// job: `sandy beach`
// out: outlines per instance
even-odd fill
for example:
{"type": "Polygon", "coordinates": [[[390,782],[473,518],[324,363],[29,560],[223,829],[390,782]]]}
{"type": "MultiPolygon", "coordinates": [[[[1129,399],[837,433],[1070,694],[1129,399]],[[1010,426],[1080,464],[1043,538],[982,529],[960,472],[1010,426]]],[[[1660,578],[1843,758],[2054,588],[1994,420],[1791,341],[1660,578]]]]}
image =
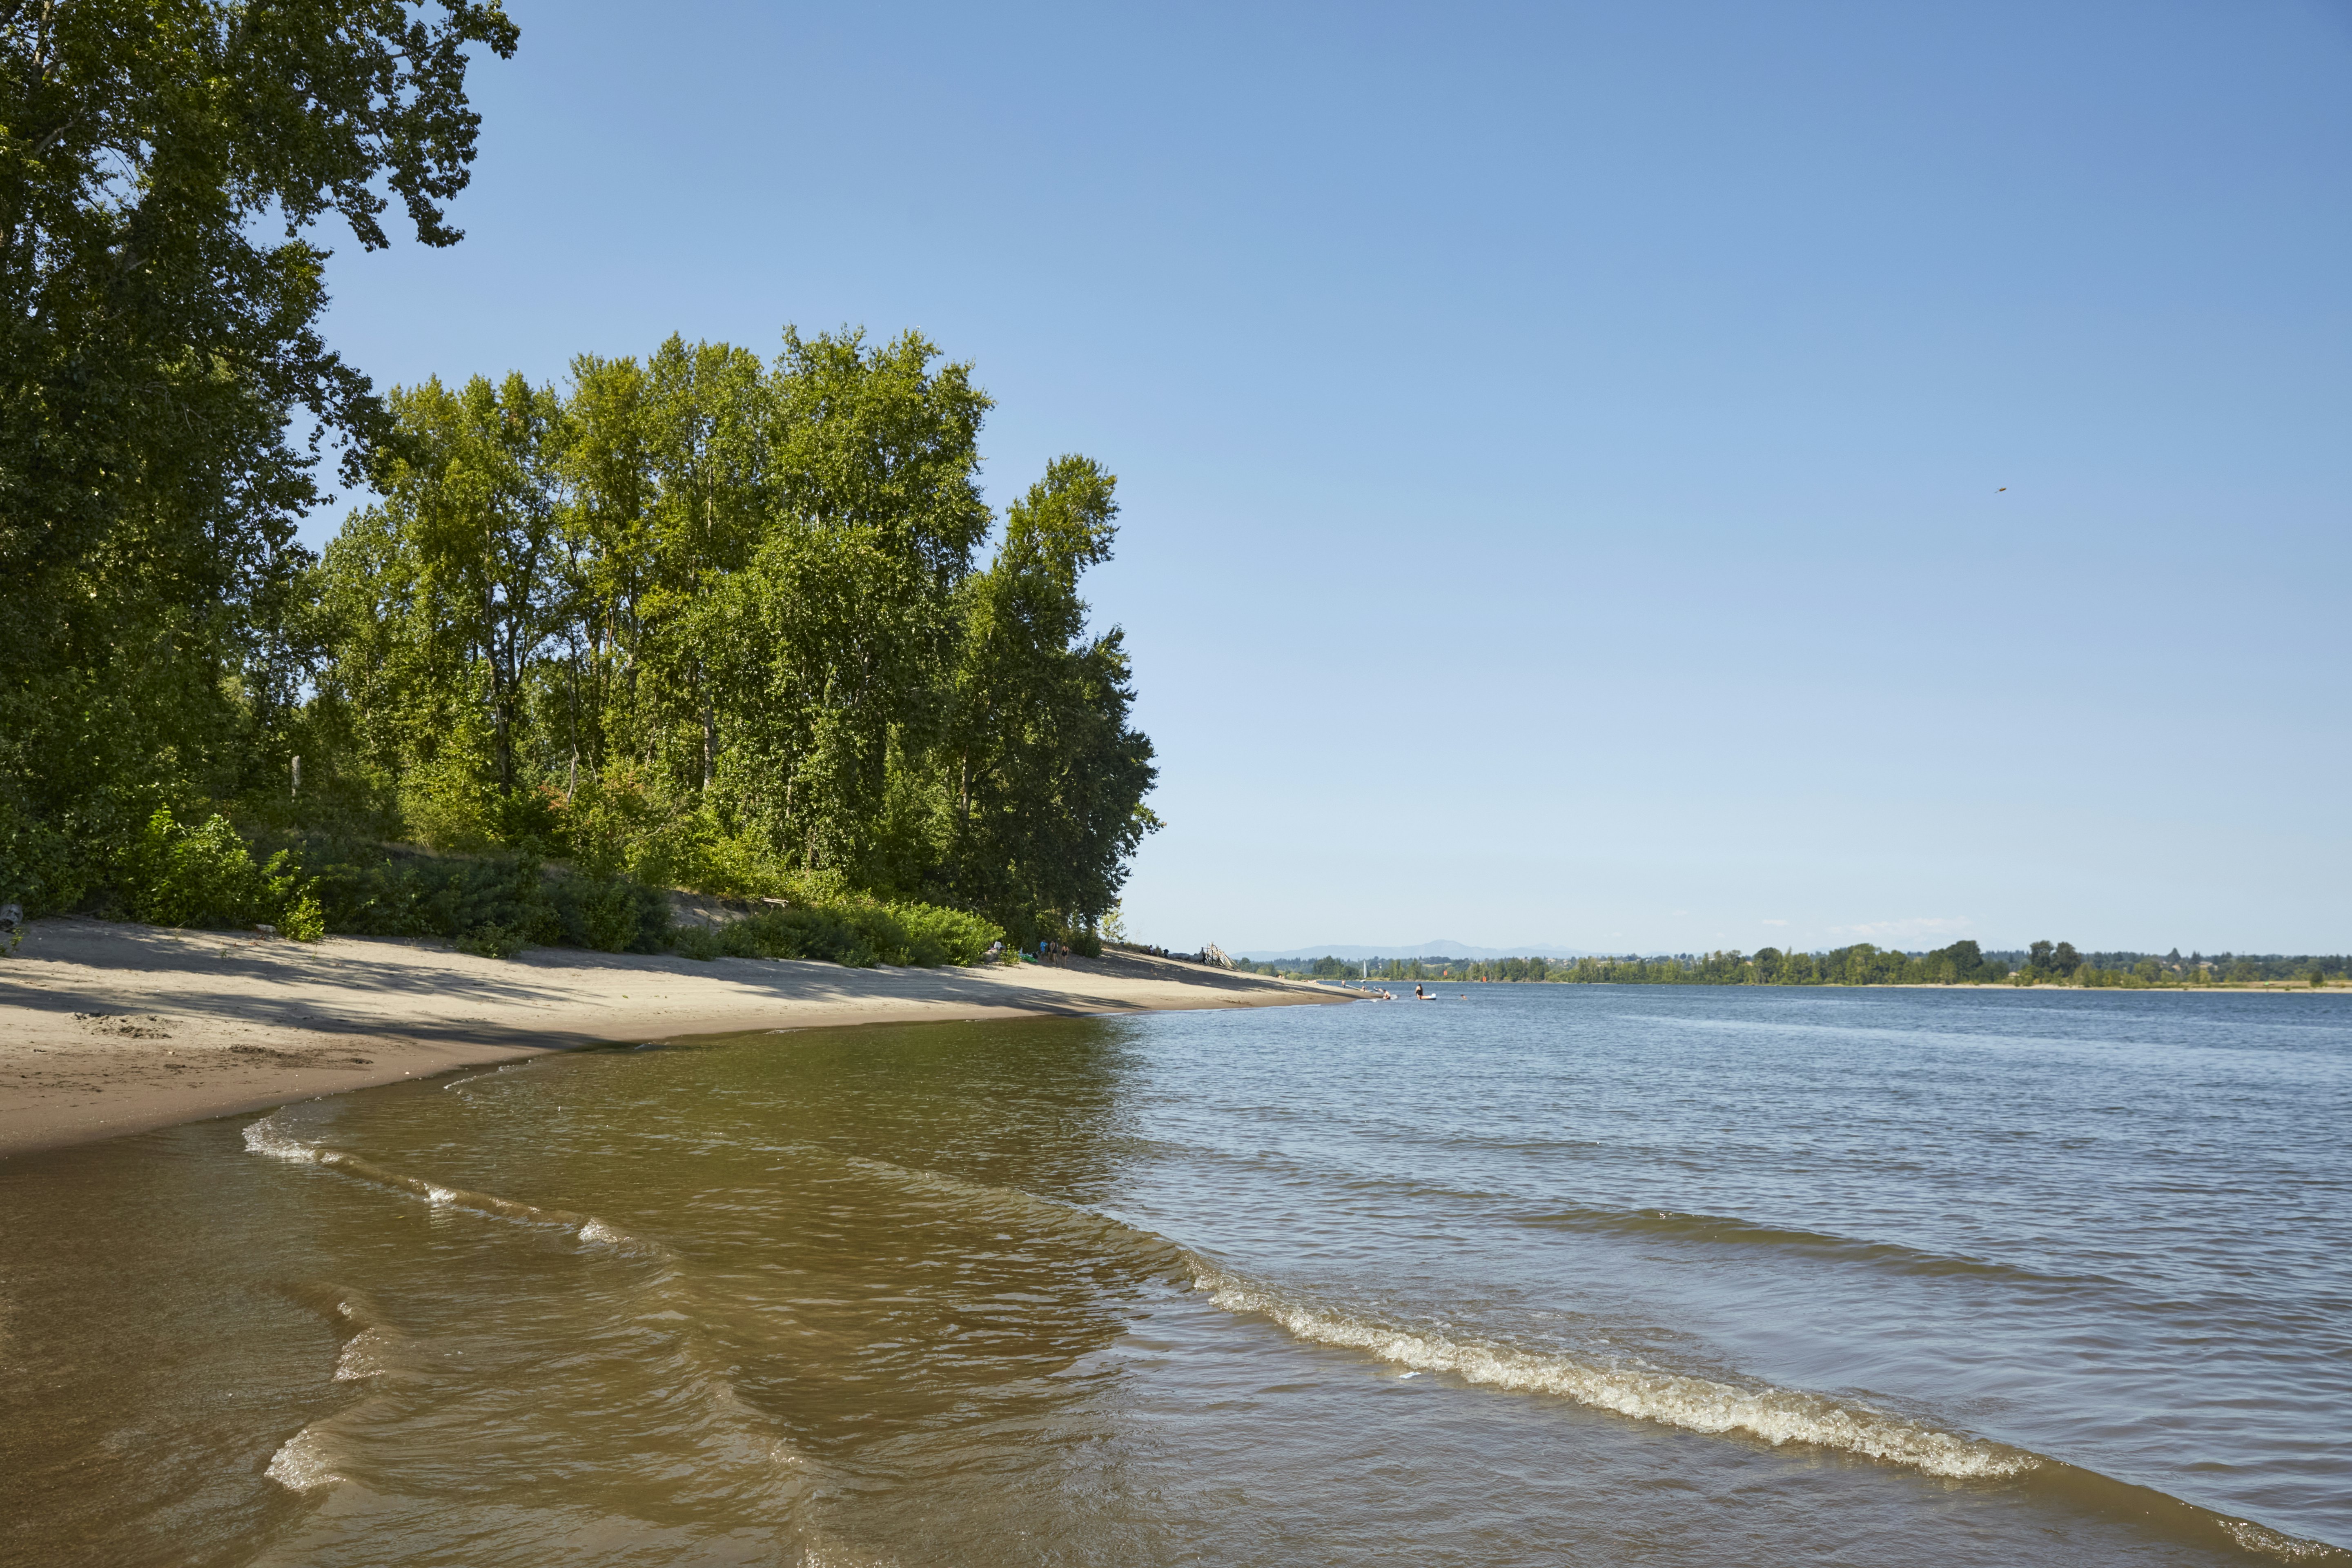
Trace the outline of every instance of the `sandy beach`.
{"type": "Polygon", "coordinates": [[[102,1138],[470,1066],[595,1044],[743,1029],[1339,1002],[1348,998],[1328,988],[1122,953],[1056,966],[856,970],[818,962],[633,956],[532,948],[512,962],[473,957],[437,942],[331,938],[310,946],[255,936],[63,919],[35,922],[16,953],[0,963],[0,1156],[102,1138]]]}

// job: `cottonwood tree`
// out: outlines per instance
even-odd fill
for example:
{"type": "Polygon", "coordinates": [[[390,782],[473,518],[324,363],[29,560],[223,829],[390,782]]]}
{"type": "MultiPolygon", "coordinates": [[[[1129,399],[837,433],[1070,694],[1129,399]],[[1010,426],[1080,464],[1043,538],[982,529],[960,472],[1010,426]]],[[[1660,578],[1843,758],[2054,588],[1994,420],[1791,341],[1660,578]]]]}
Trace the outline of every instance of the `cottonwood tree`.
{"type": "Polygon", "coordinates": [[[1090,459],[1068,455],[1008,510],[1003,541],[991,567],[972,579],[963,596],[962,631],[939,782],[947,822],[942,868],[948,893],[1027,937],[1043,911],[1087,925],[1116,904],[1128,858],[1158,820],[1139,803],[1156,777],[1150,742],[1128,725],[1131,672],[1119,629],[1088,639],[1077,583],[1083,570],[1108,558],[1116,533],[1115,479],[1090,459]]]}
{"type": "Polygon", "coordinates": [[[543,773],[544,755],[523,757],[534,676],[577,612],[560,521],[566,503],[558,471],[565,413],[556,393],[511,374],[497,386],[478,376],[453,390],[434,380],[391,395],[400,436],[378,467],[383,502],[358,514],[327,552],[324,597],[336,607],[336,696],[361,710],[360,725],[386,740],[375,761],[394,774],[415,814],[432,818],[430,836],[453,844],[486,837],[501,805],[543,773]]]}
{"type": "Polygon", "coordinates": [[[861,886],[898,881],[929,854],[908,844],[908,770],[926,755],[937,732],[956,633],[955,594],[992,520],[978,486],[978,433],[989,402],[961,363],[937,364],[938,348],[914,332],[870,348],[857,332],[805,339],[790,330],[773,372],[765,538],[750,562],[712,600],[703,639],[726,660],[724,710],[731,739],[720,773],[725,806],[803,871],[832,868],[861,886]]]}
{"type": "Polygon", "coordinates": [[[329,350],[319,330],[328,251],[308,237],[331,214],[368,249],[389,244],[384,214],[394,197],[423,244],[454,244],[445,208],[467,182],[478,126],[464,90],[471,47],[511,55],[518,31],[494,1],[7,0],[0,5],[0,619],[10,643],[0,678],[0,877],[52,903],[89,875],[87,850],[162,794],[227,790],[256,743],[256,715],[238,699],[244,663],[278,636],[285,586],[305,563],[292,525],[317,500],[318,438],[341,437],[364,457],[388,430],[367,379],[329,350]],[[313,424],[307,446],[289,437],[298,413],[313,424]]]}
{"type": "Polygon", "coordinates": [[[1114,479],[1088,458],[1064,458],[1006,514],[1001,543],[983,571],[973,565],[993,520],[979,490],[977,437],[988,399],[919,335],[873,345],[856,333],[803,338],[788,331],[783,353],[766,366],[740,348],[672,339],[646,360],[580,358],[562,392],[509,382],[396,393],[381,505],[354,514],[319,573],[319,610],[335,653],[309,715],[379,781],[408,832],[522,842],[511,802],[560,801],[570,851],[598,867],[743,890],[777,883],[937,899],[988,912],[1018,933],[1083,929],[1115,902],[1127,859],[1154,820],[1139,803],[1153,781],[1150,744],[1129,724],[1132,679],[1119,633],[1089,634],[1078,582],[1115,540],[1114,479]]]}

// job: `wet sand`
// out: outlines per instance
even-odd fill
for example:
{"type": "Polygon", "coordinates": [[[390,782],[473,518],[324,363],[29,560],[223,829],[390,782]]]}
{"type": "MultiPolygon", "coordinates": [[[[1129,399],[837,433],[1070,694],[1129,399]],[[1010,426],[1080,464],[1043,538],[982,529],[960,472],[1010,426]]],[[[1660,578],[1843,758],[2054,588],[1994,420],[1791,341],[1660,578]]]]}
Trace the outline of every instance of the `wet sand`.
{"type": "Polygon", "coordinates": [[[1325,1003],[1349,999],[1332,989],[1123,953],[1055,966],[857,970],[815,962],[610,955],[563,949],[529,949],[513,962],[473,957],[439,942],[331,938],[317,944],[81,920],[36,921],[15,955],[0,961],[0,1156],[89,1141],[446,1070],[603,1043],[746,1029],[1325,1003]]]}

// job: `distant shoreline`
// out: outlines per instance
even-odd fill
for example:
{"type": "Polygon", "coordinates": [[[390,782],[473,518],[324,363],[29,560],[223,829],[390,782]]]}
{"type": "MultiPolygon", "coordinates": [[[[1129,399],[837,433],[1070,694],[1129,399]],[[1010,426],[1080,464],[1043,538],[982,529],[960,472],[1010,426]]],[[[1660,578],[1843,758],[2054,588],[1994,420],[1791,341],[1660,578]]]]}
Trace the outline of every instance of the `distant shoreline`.
{"type": "Polygon", "coordinates": [[[308,945],[236,934],[59,918],[33,923],[16,955],[0,960],[0,1158],[448,1071],[603,1044],[746,1030],[1333,1003],[1353,999],[1328,989],[1126,952],[1057,966],[859,970],[817,962],[646,956],[531,948],[512,962],[471,956],[434,942],[334,938],[308,945]]]}
{"type": "Polygon", "coordinates": [[[1954,982],[1896,983],[1885,985],[1845,985],[1839,982],[1843,989],[1953,989],[1978,990],[1999,989],[2074,993],[2186,994],[2242,994],[2269,993],[2291,994],[2323,995],[2352,992],[2352,984],[2334,983],[2314,989],[2307,982],[2281,980],[2236,982],[2215,984],[2149,984],[2125,986],[2090,986],[2049,983],[2019,985],[2010,982],[1963,983],[1954,982]]]}

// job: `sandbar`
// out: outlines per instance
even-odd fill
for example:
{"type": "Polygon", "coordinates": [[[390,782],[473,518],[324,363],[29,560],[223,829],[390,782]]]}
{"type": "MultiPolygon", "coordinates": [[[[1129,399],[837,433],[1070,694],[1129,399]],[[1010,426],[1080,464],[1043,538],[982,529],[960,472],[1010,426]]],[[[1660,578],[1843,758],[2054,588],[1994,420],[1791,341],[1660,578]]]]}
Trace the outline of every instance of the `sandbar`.
{"type": "Polygon", "coordinates": [[[268,1107],[301,1099],[583,1046],[761,1028],[1333,1003],[1352,999],[1334,989],[1118,951],[1052,967],[1032,964],[939,969],[853,969],[821,962],[608,954],[535,947],[509,961],[470,956],[440,941],[330,938],[310,945],[264,937],[74,919],[33,921],[16,953],[0,961],[0,1157],[268,1107]]]}

